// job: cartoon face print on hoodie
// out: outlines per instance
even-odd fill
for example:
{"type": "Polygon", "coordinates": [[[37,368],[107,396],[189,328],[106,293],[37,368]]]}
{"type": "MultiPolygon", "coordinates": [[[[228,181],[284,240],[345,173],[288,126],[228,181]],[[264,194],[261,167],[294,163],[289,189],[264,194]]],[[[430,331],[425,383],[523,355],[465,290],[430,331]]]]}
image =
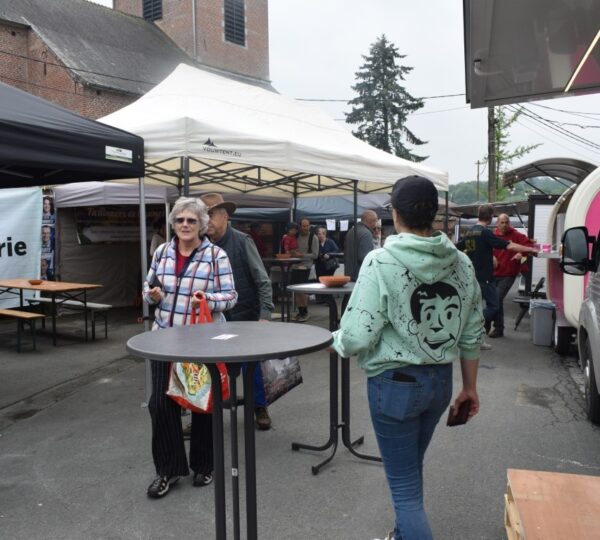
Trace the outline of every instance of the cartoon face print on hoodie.
{"type": "Polygon", "coordinates": [[[443,282],[438,282],[431,284],[422,284],[415,289],[411,296],[410,306],[413,318],[409,323],[409,332],[416,336],[420,347],[425,354],[436,362],[444,361],[445,357],[445,352],[457,342],[461,325],[461,302],[458,292],[453,286],[443,282]]]}

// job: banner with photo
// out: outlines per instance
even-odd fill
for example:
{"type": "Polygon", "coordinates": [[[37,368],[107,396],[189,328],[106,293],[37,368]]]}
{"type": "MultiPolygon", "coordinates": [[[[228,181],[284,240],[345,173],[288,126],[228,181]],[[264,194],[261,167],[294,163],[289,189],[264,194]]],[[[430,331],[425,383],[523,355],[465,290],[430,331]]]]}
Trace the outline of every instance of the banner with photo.
{"type": "Polygon", "coordinates": [[[55,280],[55,256],[56,234],[56,227],[54,203],[54,196],[52,190],[48,190],[43,193],[42,210],[41,241],[42,239],[40,278],[46,280],[55,280]]]}
{"type": "MultiPolygon", "coordinates": [[[[139,219],[139,208],[135,206],[91,206],[74,208],[78,239],[81,245],[97,243],[138,243],[140,238],[139,219]]],[[[149,205],[146,209],[147,239],[150,239],[157,224],[164,223],[165,207],[149,205]]]]}
{"type": "MultiPolygon", "coordinates": [[[[40,232],[42,224],[42,214],[39,210],[42,206],[42,188],[29,188],[5,189],[0,190],[0,280],[16,278],[35,279],[40,278],[40,261],[42,246],[42,236],[40,232]]],[[[19,307],[19,297],[7,292],[0,292],[0,308],[19,307]]],[[[25,298],[32,297],[33,293],[25,292],[25,298]]]]}

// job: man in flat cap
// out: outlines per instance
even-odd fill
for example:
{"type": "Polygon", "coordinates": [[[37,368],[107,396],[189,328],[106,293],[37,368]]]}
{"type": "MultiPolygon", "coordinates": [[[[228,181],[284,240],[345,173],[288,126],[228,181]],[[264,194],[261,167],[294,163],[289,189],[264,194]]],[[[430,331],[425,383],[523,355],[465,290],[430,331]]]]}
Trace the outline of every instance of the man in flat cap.
{"type": "MultiPolygon", "coordinates": [[[[226,251],[232,268],[235,285],[238,296],[238,301],[234,308],[225,314],[227,319],[233,321],[270,321],[273,309],[272,294],[272,285],[256,247],[251,237],[233,228],[229,223],[229,217],[236,211],[235,203],[225,201],[219,193],[209,193],[200,197],[208,208],[209,218],[207,233],[212,243],[226,251]]],[[[271,428],[271,421],[267,408],[261,369],[257,368],[255,372],[255,418],[258,429],[267,430],[271,428]]]]}

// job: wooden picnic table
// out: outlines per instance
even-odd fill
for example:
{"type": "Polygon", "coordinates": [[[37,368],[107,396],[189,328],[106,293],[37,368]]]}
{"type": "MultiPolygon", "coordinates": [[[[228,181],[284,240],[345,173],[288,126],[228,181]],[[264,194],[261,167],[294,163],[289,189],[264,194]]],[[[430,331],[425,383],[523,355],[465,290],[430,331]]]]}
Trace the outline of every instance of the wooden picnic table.
{"type": "Polygon", "coordinates": [[[52,332],[53,340],[53,344],[56,345],[56,325],[57,307],[63,303],[69,301],[81,302],[85,318],[85,340],[88,341],[88,326],[87,291],[100,288],[103,285],[95,284],[79,283],[43,280],[39,283],[31,283],[32,280],[24,278],[0,279],[0,296],[7,294],[19,295],[20,307],[24,308],[24,297],[23,292],[26,290],[38,291],[49,295],[51,302],[52,332]]]}

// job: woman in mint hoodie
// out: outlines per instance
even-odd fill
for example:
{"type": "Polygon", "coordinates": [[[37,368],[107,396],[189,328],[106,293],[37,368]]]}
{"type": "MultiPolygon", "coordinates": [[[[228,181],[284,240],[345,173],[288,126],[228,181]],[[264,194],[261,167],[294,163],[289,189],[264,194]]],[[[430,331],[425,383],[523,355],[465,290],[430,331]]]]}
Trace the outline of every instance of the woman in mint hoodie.
{"type": "Polygon", "coordinates": [[[433,538],[423,506],[423,459],[437,423],[449,404],[452,396],[452,363],[460,359],[463,385],[453,404],[456,411],[462,402],[470,400],[469,418],[478,413],[479,405],[476,383],[483,322],[480,291],[471,262],[466,255],[458,251],[445,234],[433,231],[432,224],[438,208],[438,193],[432,182],[422,177],[412,176],[396,181],[391,198],[396,235],[388,237],[383,248],[370,252],[364,262],[338,331],[334,333],[334,347],[342,357],[357,355],[359,364],[368,377],[368,397],[371,416],[392,497],[396,517],[395,530],[387,535],[390,540],[427,540],[433,538]]]}

